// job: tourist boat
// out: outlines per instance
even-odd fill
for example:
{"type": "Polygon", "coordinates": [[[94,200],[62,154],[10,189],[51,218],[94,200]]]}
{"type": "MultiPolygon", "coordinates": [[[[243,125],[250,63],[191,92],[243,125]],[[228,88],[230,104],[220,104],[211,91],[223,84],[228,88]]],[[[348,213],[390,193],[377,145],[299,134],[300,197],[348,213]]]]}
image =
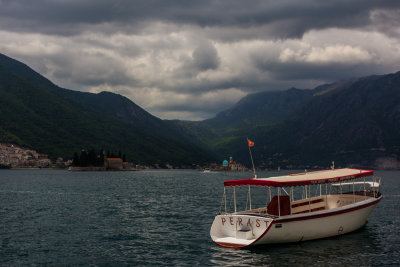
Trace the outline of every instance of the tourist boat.
{"type": "Polygon", "coordinates": [[[375,178],[372,170],[364,170],[347,168],[337,169],[333,169],[298,173],[281,176],[265,178],[257,178],[236,180],[224,181],[224,191],[219,214],[215,217],[210,232],[212,240],[221,246],[237,248],[256,245],[305,241],[345,234],[357,230],[366,224],[369,215],[382,198],[380,191],[381,178],[375,178]],[[259,199],[261,195],[264,199],[257,209],[252,208],[252,197],[254,207],[255,197],[255,190],[259,199]],[[247,202],[243,210],[239,210],[240,205],[239,200],[247,202]],[[240,198],[238,194],[240,190],[244,191],[244,197],[240,198]],[[232,195],[228,199],[228,191],[232,191],[232,195]]]}

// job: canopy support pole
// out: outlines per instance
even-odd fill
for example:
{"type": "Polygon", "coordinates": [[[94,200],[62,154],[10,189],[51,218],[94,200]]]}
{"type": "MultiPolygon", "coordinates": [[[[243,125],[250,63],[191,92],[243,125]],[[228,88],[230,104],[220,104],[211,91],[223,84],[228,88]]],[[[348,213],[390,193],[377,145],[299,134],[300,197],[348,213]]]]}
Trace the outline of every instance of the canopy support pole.
{"type": "MultiPolygon", "coordinates": [[[[376,199],[376,194],[375,187],[371,187],[371,191],[373,192],[373,195],[376,199]]],[[[373,186],[375,186],[376,178],[374,175],[373,180],[373,186]]]]}
{"type": "Polygon", "coordinates": [[[225,213],[227,213],[227,209],[226,196],[226,189],[224,185],[224,201],[225,209],[225,213]]]}
{"type": "Polygon", "coordinates": [[[249,189],[248,193],[249,197],[249,209],[251,210],[252,209],[251,196],[251,188],[249,184],[249,189]]]}
{"type": "Polygon", "coordinates": [[[364,190],[364,199],[366,199],[366,186],[365,181],[366,183],[365,178],[366,177],[363,178],[364,184],[363,182],[364,190]]]}
{"type": "Polygon", "coordinates": [[[328,203],[327,199],[328,193],[327,188],[328,190],[328,184],[324,184],[326,185],[325,191],[326,189],[325,196],[325,207],[327,210],[328,205],[327,207],[328,203]]]}
{"type": "Polygon", "coordinates": [[[278,187],[278,215],[280,218],[280,187],[278,187]]]}
{"type": "Polygon", "coordinates": [[[236,187],[233,187],[233,191],[234,201],[234,211],[236,214],[237,209],[236,208],[236,187]]]}
{"type": "Polygon", "coordinates": [[[272,188],[268,187],[269,195],[269,199],[270,203],[272,199],[271,193],[271,189],[272,188]]]}
{"type": "Polygon", "coordinates": [[[292,202],[294,201],[293,196],[293,186],[291,186],[290,189],[290,202],[289,200],[290,206],[289,204],[290,210],[290,214],[292,214],[292,202]]]}
{"type": "Polygon", "coordinates": [[[309,212],[311,212],[311,185],[309,185],[308,188],[309,194],[308,192],[309,206],[309,212]]]}

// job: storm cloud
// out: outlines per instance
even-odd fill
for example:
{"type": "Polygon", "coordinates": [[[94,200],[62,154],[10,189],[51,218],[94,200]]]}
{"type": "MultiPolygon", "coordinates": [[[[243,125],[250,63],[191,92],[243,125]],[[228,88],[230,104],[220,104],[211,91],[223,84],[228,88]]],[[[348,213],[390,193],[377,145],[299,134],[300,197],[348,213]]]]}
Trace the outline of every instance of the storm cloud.
{"type": "Polygon", "coordinates": [[[123,94],[153,114],[162,118],[198,120],[208,118],[229,107],[248,93],[269,90],[282,90],[291,87],[312,88],[322,83],[373,74],[380,74],[398,71],[400,59],[400,1],[341,1],[297,1],[293,0],[275,1],[140,1],[70,0],[66,1],[44,0],[0,0],[0,52],[24,62],[60,86],[72,89],[91,92],[110,91],[123,94]]]}

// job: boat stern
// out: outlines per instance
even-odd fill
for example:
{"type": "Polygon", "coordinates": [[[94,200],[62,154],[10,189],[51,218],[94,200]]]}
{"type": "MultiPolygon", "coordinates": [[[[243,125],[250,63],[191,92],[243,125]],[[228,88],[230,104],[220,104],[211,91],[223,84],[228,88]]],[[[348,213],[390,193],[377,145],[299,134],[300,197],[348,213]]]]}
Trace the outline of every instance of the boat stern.
{"type": "Polygon", "coordinates": [[[232,214],[224,214],[216,216],[212,225],[210,232],[211,237],[214,242],[222,246],[227,247],[232,247],[236,248],[248,246],[258,241],[266,234],[272,223],[273,219],[268,217],[256,216],[252,215],[232,214]]]}

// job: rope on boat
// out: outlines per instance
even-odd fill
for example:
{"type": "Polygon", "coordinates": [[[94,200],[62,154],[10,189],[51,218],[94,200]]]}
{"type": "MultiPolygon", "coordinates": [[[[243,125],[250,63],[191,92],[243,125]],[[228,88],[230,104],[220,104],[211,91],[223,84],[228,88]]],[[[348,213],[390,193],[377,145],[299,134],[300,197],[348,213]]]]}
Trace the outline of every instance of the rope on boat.
{"type": "Polygon", "coordinates": [[[231,198],[229,203],[228,206],[229,207],[231,207],[232,206],[233,198],[231,198]]]}

